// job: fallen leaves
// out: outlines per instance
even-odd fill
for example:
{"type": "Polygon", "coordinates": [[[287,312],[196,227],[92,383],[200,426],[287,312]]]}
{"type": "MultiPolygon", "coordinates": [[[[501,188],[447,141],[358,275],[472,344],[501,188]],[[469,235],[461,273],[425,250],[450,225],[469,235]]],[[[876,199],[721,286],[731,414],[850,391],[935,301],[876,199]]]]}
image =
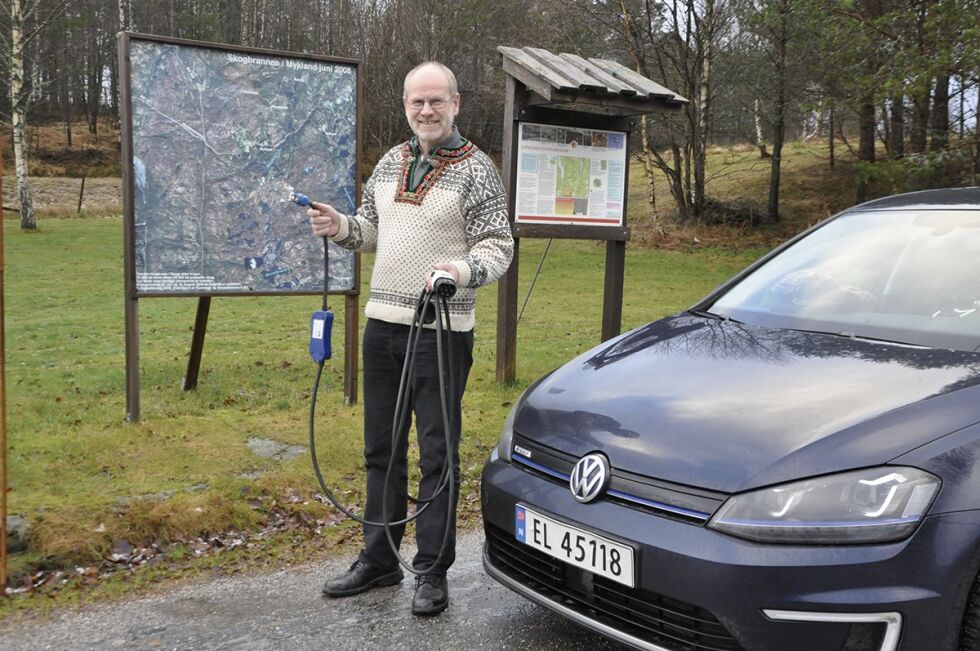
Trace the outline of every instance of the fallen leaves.
{"type": "MultiPolygon", "coordinates": [[[[47,569],[11,577],[4,592],[9,596],[28,595],[34,593],[54,596],[63,590],[94,585],[109,576],[124,572],[132,574],[143,568],[165,563],[178,564],[188,557],[201,558],[240,548],[254,548],[275,534],[286,532],[305,532],[311,536],[320,535],[325,528],[336,526],[348,518],[334,508],[324,515],[316,515],[301,508],[312,503],[328,503],[327,497],[318,493],[303,494],[290,487],[280,499],[267,495],[247,500],[247,504],[265,515],[261,530],[250,532],[233,529],[220,532],[205,532],[195,537],[146,543],[134,543],[125,539],[116,540],[100,563],[68,569],[47,569]]],[[[360,510],[359,503],[347,504],[349,510],[360,510]]],[[[351,490],[342,492],[348,499],[357,492],[351,490]]],[[[105,531],[105,524],[100,522],[95,531],[105,531]]]]}

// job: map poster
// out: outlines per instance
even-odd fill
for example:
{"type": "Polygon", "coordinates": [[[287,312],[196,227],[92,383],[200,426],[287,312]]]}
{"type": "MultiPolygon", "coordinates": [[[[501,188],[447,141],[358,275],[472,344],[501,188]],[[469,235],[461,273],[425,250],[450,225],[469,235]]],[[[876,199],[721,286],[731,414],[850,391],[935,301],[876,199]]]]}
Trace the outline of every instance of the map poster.
{"type": "MultiPolygon", "coordinates": [[[[132,37],[129,41],[129,93],[124,98],[130,110],[132,200],[128,211],[133,272],[138,295],[281,293],[312,293],[323,290],[324,253],[322,240],[312,237],[305,209],[289,201],[292,190],[351,214],[356,209],[358,156],[357,63],[281,53],[132,37]]],[[[330,243],[329,260],[329,289],[334,292],[355,291],[355,255],[330,243]]]]}
{"type": "Polygon", "coordinates": [[[518,150],[515,221],[519,223],[536,223],[622,226],[626,172],[626,132],[526,123],[521,123],[518,150]]]}

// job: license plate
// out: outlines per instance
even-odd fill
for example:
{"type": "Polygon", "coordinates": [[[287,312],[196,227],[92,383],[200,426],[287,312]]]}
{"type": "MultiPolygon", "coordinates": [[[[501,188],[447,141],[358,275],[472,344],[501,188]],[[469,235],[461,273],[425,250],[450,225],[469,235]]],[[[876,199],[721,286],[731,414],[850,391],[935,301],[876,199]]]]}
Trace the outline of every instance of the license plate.
{"type": "Polygon", "coordinates": [[[561,522],[533,511],[521,505],[515,505],[515,536],[518,541],[569,564],[631,587],[635,587],[634,550],[630,547],[561,522]]]}

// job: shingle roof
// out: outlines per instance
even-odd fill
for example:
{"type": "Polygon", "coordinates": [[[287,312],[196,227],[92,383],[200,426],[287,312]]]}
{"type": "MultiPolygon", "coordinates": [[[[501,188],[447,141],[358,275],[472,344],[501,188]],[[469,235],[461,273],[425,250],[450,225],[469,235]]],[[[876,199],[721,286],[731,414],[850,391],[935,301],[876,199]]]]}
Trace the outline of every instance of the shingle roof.
{"type": "Polygon", "coordinates": [[[531,90],[552,102],[571,109],[589,110],[589,104],[616,108],[619,114],[636,114],[667,110],[675,110],[688,103],[687,99],[615,61],[597,58],[586,58],[570,53],[555,54],[542,48],[526,47],[518,48],[502,46],[497,48],[503,57],[503,70],[526,85],[531,90]]]}

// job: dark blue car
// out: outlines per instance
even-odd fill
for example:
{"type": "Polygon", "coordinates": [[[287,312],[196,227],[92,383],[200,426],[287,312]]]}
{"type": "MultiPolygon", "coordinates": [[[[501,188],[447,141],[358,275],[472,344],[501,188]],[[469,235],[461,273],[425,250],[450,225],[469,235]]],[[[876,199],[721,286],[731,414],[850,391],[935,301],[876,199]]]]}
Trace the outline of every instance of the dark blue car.
{"type": "Polygon", "coordinates": [[[602,344],[537,381],[519,399],[483,472],[482,499],[486,536],[484,566],[492,577],[526,597],[590,629],[636,648],[655,650],[912,651],[980,648],[980,187],[912,193],[878,200],[845,211],[779,248],[725,284],[688,311],[648,324],[602,344]]]}

